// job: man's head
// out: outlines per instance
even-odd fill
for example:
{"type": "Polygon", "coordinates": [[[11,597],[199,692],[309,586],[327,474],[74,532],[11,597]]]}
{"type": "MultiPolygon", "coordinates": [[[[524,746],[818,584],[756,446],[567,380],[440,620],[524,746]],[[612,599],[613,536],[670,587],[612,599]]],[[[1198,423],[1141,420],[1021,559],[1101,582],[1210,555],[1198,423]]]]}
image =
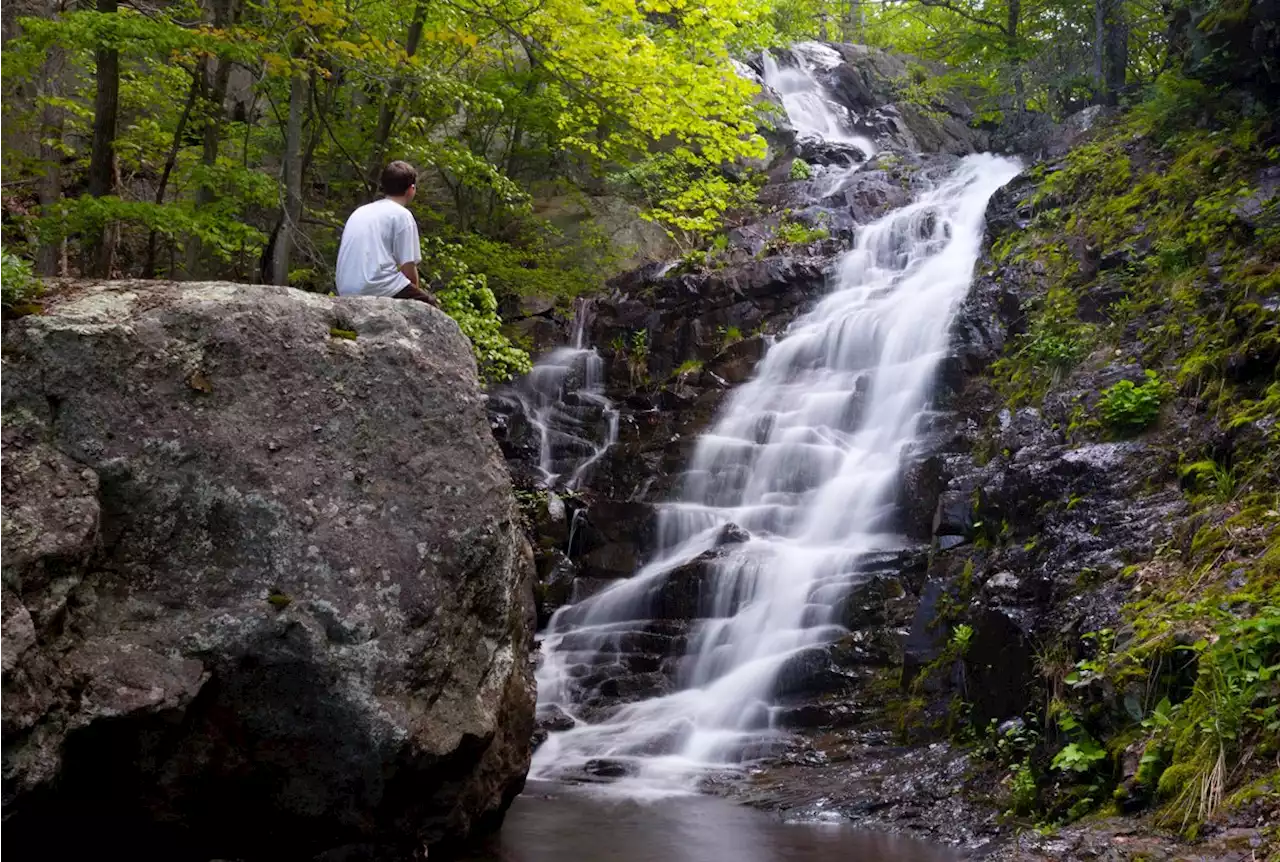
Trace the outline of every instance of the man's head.
{"type": "Polygon", "coordinates": [[[382,171],[380,183],[382,192],[389,197],[402,200],[406,203],[412,200],[416,192],[417,171],[406,162],[397,160],[390,163],[382,171]]]}

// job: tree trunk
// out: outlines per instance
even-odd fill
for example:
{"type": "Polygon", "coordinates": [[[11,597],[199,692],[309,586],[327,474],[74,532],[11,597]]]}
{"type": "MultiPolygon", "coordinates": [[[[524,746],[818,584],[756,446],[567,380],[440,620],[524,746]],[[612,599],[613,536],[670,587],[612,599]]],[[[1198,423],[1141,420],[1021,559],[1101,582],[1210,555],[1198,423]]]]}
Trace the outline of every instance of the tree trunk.
{"type": "MultiPolygon", "coordinates": [[[[202,62],[198,82],[203,104],[202,165],[212,168],[216,163],[220,142],[222,124],[225,114],[225,100],[232,65],[231,61],[221,57],[215,57],[202,62]]],[[[238,11],[238,3],[234,0],[213,0],[213,27],[223,31],[234,25],[238,11]]],[[[193,237],[188,240],[186,247],[186,269],[189,277],[197,278],[202,275],[200,258],[201,244],[197,238],[193,237]]],[[[204,183],[196,187],[195,204],[197,209],[212,202],[215,197],[214,190],[204,183]]]]}
{"type": "Polygon", "coordinates": [[[1009,0],[1005,33],[1006,47],[1010,60],[1013,65],[1013,85],[1016,111],[1020,114],[1025,110],[1026,101],[1024,76],[1022,66],[1019,35],[1021,6],[1021,0],[1009,0]]]}
{"type": "MultiPolygon", "coordinates": [[[[371,190],[376,190],[382,168],[398,102],[404,87],[403,77],[396,77],[389,87],[379,108],[379,113],[366,180],[371,190]]],[[[427,1],[420,0],[415,6],[414,14],[409,27],[405,44],[406,57],[414,56],[420,41],[424,25],[427,1]]]]}
{"type": "Polygon", "coordinates": [[[302,157],[303,115],[308,99],[308,77],[301,73],[295,73],[291,82],[288,118],[285,137],[285,152],[283,166],[284,204],[282,209],[280,226],[272,256],[271,283],[283,285],[288,283],[290,258],[302,211],[302,157]]]}
{"type": "MultiPolygon", "coordinates": [[[[114,143],[116,134],[119,100],[119,51],[113,48],[100,47],[95,52],[96,72],[96,90],[91,154],[88,175],[88,191],[93,198],[111,195],[115,186],[115,162],[114,143]]],[[[104,277],[109,275],[113,264],[116,231],[114,224],[104,224],[99,235],[90,239],[87,268],[91,275],[104,277]]],[[[106,14],[116,14],[119,0],[97,0],[97,11],[106,14]]]]}
{"type": "Polygon", "coordinates": [[[1126,84],[1128,61],[1129,26],[1124,16],[1123,3],[1118,0],[1109,0],[1110,12],[1108,19],[1105,43],[1106,87],[1106,105],[1117,105],[1126,84]]]}
{"type": "Polygon", "coordinates": [[[1119,92],[1124,89],[1128,62],[1128,27],[1123,14],[1123,3],[1119,0],[1095,0],[1094,60],[1093,76],[1095,104],[1117,105],[1119,92]]]}
{"type": "MultiPolygon", "coordinates": [[[[39,132],[40,157],[44,172],[39,182],[38,193],[42,212],[47,215],[62,198],[61,177],[62,153],[57,145],[63,140],[64,113],[61,108],[46,104],[42,109],[39,132]]],[[[65,70],[66,52],[62,47],[52,46],[36,83],[37,98],[53,98],[61,95],[65,70]]],[[[65,259],[66,237],[60,234],[57,241],[40,244],[36,255],[35,267],[37,274],[47,276],[64,275],[63,266],[65,259]]]]}
{"type": "MultiPolygon", "coordinates": [[[[195,74],[183,111],[175,128],[174,133],[154,198],[155,205],[163,205],[169,179],[175,166],[187,125],[199,92],[200,84],[198,74],[195,74]]],[[[147,251],[142,273],[143,278],[154,278],[155,274],[158,235],[154,229],[149,232],[147,251]]]]}

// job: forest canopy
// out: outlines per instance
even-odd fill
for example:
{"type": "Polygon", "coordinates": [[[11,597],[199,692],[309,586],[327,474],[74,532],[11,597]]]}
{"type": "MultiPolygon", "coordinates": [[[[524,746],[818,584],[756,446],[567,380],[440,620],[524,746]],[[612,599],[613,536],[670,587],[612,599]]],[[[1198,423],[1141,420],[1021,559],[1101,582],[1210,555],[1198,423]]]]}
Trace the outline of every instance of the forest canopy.
{"type": "Polygon", "coordinates": [[[547,202],[618,196],[640,216],[661,226],[681,249],[707,242],[733,210],[752,204],[771,109],[752,80],[737,73],[734,60],[767,47],[809,38],[860,42],[913,55],[921,62],[900,85],[902,96],[928,105],[949,89],[962,88],[981,107],[977,121],[993,124],[1033,111],[1061,117],[1088,104],[1128,99],[1177,64],[1176,6],[1141,0],[425,0],[404,5],[375,0],[29,0],[4,7],[4,220],[6,305],[17,301],[10,285],[34,283],[28,274],[231,279],[330,291],[340,227],[352,208],[375,197],[378,170],[390,158],[408,159],[421,172],[416,204],[428,274],[467,308],[498,308],[494,298],[528,293],[567,296],[597,288],[626,255],[591,222],[567,232],[546,216],[547,202]]]}

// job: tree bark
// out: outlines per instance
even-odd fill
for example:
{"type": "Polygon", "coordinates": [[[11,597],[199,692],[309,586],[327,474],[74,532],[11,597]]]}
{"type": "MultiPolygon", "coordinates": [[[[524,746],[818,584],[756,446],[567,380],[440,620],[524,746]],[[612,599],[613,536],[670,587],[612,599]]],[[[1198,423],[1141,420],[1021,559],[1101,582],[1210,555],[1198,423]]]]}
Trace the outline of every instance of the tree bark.
{"type": "MultiPolygon", "coordinates": [[[[88,179],[88,193],[94,197],[103,197],[111,194],[115,187],[115,160],[114,145],[117,127],[119,100],[119,52],[116,48],[99,47],[95,52],[96,88],[92,142],[88,179]]],[[[104,224],[98,235],[90,239],[87,269],[91,275],[104,277],[109,275],[113,264],[116,231],[114,224],[104,224]]],[[[116,14],[119,0],[97,0],[97,12],[105,14],[116,14]]]]}
{"type": "MultiPolygon", "coordinates": [[[[38,194],[42,211],[47,215],[62,198],[61,177],[61,164],[63,156],[61,149],[64,127],[64,111],[60,108],[47,104],[42,108],[39,132],[40,157],[44,172],[39,181],[38,194]]],[[[52,46],[49,52],[36,85],[37,98],[53,98],[61,95],[66,62],[66,51],[58,46],[52,46]]],[[[55,242],[40,243],[35,260],[36,274],[48,276],[64,275],[66,237],[60,234],[55,242]]]]}
{"type": "Polygon", "coordinates": [[[302,157],[303,115],[308,99],[308,78],[304,73],[296,72],[291,81],[288,119],[286,129],[283,168],[284,204],[282,208],[280,225],[272,255],[271,283],[283,285],[288,283],[290,259],[302,211],[302,157]]]}
{"type": "Polygon", "coordinates": [[[1123,3],[1118,0],[1109,0],[1110,9],[1105,43],[1106,63],[1106,105],[1116,105],[1126,85],[1128,58],[1129,27],[1124,15],[1123,3]]]}
{"type": "MultiPolygon", "coordinates": [[[[225,102],[232,63],[223,57],[216,57],[202,62],[198,82],[198,87],[203,105],[202,155],[201,164],[211,169],[216,163],[220,145],[222,124],[225,114],[225,102]]],[[[216,29],[224,30],[234,25],[238,12],[238,0],[212,0],[213,25],[216,29]]],[[[202,275],[200,258],[201,244],[197,238],[191,237],[186,246],[186,269],[189,277],[197,278],[202,275]]],[[[196,188],[195,205],[197,209],[212,203],[215,198],[215,191],[204,182],[196,188]]]]}
{"type": "Polygon", "coordinates": [[[1128,59],[1128,26],[1124,18],[1122,0],[1095,0],[1094,64],[1093,75],[1095,104],[1117,105],[1119,94],[1125,86],[1128,59]]]}
{"type": "MultiPolygon", "coordinates": [[[[386,146],[390,136],[397,106],[404,87],[404,78],[397,76],[390,85],[379,108],[379,114],[366,179],[371,191],[376,189],[386,153],[386,146]]],[[[426,0],[420,0],[415,5],[414,14],[408,29],[405,45],[406,57],[413,57],[419,45],[424,25],[427,4],[426,0]]]]}
{"type": "Polygon", "coordinates": [[[1023,75],[1019,40],[1021,0],[1009,0],[1005,30],[1006,48],[1013,66],[1013,81],[1015,104],[1016,111],[1020,114],[1025,110],[1026,101],[1024,73],[1023,75]]]}

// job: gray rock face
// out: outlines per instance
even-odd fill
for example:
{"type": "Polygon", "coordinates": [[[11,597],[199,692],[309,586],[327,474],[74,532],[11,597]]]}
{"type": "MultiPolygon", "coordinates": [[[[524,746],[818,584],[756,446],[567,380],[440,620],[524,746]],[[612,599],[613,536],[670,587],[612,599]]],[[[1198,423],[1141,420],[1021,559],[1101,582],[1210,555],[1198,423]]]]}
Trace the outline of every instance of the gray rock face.
{"type": "Polygon", "coordinates": [[[23,318],[5,333],[4,384],[3,765],[6,844],[47,847],[51,831],[99,851],[120,849],[133,858],[373,858],[383,853],[403,860],[493,826],[523,784],[533,726],[531,561],[519,528],[507,473],[490,434],[468,344],[452,320],[418,303],[321,297],[284,288],[135,282],[65,287],[41,316],[23,318]]]}

